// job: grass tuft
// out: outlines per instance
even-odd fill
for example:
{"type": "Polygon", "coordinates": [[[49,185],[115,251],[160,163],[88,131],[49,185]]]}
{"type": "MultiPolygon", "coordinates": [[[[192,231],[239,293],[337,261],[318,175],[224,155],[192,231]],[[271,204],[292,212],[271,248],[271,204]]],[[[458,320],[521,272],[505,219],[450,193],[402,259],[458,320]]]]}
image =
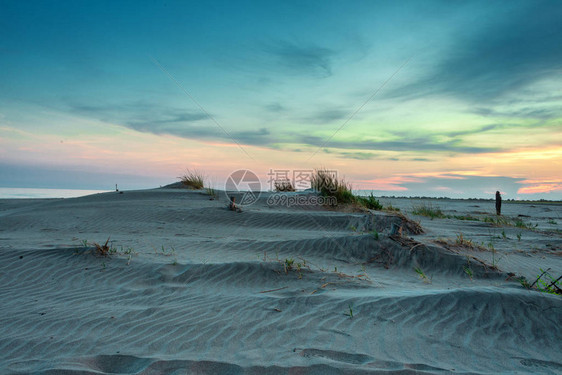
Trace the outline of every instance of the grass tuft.
{"type": "Polygon", "coordinates": [[[178,177],[183,185],[189,188],[194,189],[203,189],[204,185],[204,175],[199,171],[195,170],[191,170],[187,169],[183,176],[178,177]]]}
{"type": "Polygon", "coordinates": [[[369,209],[377,210],[381,210],[384,208],[383,207],[377,199],[371,193],[368,197],[358,196],[356,196],[357,203],[360,205],[369,209]]]}
{"type": "Polygon", "coordinates": [[[429,217],[432,219],[437,218],[446,218],[446,216],[439,207],[434,207],[429,203],[422,203],[418,205],[413,207],[412,213],[415,215],[419,215],[429,217]]]}
{"type": "Polygon", "coordinates": [[[341,204],[352,203],[356,201],[355,197],[352,193],[352,186],[343,179],[338,179],[334,171],[323,169],[316,169],[311,178],[311,187],[323,196],[329,197],[333,197],[337,200],[335,205],[341,204]]]}
{"type": "Polygon", "coordinates": [[[311,188],[319,192],[322,196],[335,198],[334,206],[341,204],[355,204],[368,209],[379,210],[383,209],[383,207],[378,200],[374,197],[372,193],[367,197],[354,195],[352,191],[352,185],[343,179],[338,179],[335,171],[324,169],[316,169],[311,178],[311,188]]]}

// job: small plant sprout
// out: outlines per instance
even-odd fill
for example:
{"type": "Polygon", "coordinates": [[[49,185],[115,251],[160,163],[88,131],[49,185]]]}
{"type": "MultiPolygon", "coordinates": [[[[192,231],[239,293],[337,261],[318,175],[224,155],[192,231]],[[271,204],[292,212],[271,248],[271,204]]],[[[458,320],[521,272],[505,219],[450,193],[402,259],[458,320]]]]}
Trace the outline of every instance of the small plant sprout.
{"type": "Polygon", "coordinates": [[[521,276],[518,280],[523,287],[530,290],[531,286],[527,279],[523,276],[521,276]]]}
{"type": "Polygon", "coordinates": [[[87,248],[88,246],[89,245],[87,240],[82,240],[81,243],[84,248],[87,248]]]}
{"type": "Polygon", "coordinates": [[[550,274],[548,271],[550,271],[550,268],[545,271],[541,268],[542,273],[538,277],[536,281],[537,287],[539,291],[551,294],[555,294],[562,295],[562,275],[556,279],[552,276],[550,274]]]}
{"type": "Polygon", "coordinates": [[[521,240],[522,233],[520,232],[516,234],[518,241],[522,241],[521,240]]]}
{"type": "Polygon", "coordinates": [[[206,190],[207,195],[209,195],[210,199],[211,200],[218,199],[218,194],[217,194],[215,189],[211,187],[207,187],[206,190]]]}
{"type": "Polygon", "coordinates": [[[467,255],[467,265],[463,267],[464,272],[468,275],[471,280],[472,280],[473,276],[473,272],[471,268],[470,261],[469,257],[467,255]]]}
{"type": "Polygon", "coordinates": [[[503,229],[501,234],[503,239],[508,239],[508,238],[505,232],[505,229],[503,229]]]}
{"type": "Polygon", "coordinates": [[[375,240],[379,240],[379,233],[375,230],[374,229],[372,233],[375,240]]]}
{"type": "Polygon", "coordinates": [[[356,232],[357,231],[357,227],[353,225],[351,225],[350,228],[353,232],[356,232]]]}
{"type": "Polygon", "coordinates": [[[459,233],[457,236],[456,240],[456,244],[461,246],[465,246],[471,248],[475,247],[474,246],[473,240],[464,238],[464,237],[463,233],[459,233]]]}
{"type": "Polygon", "coordinates": [[[473,276],[473,272],[470,267],[464,266],[463,268],[465,273],[468,275],[471,280],[472,280],[473,276]]]}
{"type": "Polygon", "coordinates": [[[423,271],[420,267],[417,267],[413,269],[415,270],[415,271],[419,276],[425,283],[430,283],[431,281],[423,271]]]}
{"type": "Polygon", "coordinates": [[[348,306],[348,311],[343,315],[346,315],[350,317],[351,320],[353,317],[353,309],[350,303],[348,306]]]}
{"type": "Polygon", "coordinates": [[[288,274],[290,270],[292,270],[293,269],[294,259],[290,258],[286,258],[283,265],[284,266],[284,270],[285,274],[288,274]]]}

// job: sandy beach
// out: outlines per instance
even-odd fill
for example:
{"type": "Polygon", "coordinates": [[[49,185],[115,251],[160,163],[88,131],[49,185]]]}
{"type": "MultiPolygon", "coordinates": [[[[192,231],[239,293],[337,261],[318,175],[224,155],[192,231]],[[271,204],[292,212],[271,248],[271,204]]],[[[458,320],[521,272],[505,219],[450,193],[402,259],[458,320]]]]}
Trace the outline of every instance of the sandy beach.
{"type": "Polygon", "coordinates": [[[106,193],[68,199],[0,200],[0,374],[356,374],[373,373],[392,374],[558,374],[562,373],[562,297],[522,287],[519,277],[534,281],[543,269],[558,278],[562,273],[562,205],[504,202],[503,215],[521,226],[493,223],[495,212],[493,201],[418,200],[381,198],[383,205],[399,208],[400,212],[384,211],[344,212],[317,206],[269,206],[265,192],[256,203],[236,212],[228,210],[225,192],[218,192],[219,199],[211,200],[205,192],[176,189],[156,189],[106,193]],[[444,218],[432,218],[412,214],[414,206],[427,203],[443,211],[444,218]],[[102,245],[108,240],[109,256],[97,254],[94,243],[102,245]],[[402,236],[390,236],[392,225],[403,228],[402,236]],[[418,223],[424,233],[414,233],[418,223]]]}

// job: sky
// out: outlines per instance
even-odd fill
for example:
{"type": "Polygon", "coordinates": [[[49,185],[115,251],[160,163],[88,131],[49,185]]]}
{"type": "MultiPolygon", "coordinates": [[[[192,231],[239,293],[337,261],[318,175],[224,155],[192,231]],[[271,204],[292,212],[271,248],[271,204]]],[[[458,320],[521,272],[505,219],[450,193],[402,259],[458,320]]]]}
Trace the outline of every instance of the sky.
{"type": "Polygon", "coordinates": [[[248,168],[261,178],[266,191],[270,172],[327,169],[334,170],[358,189],[373,190],[374,194],[403,196],[492,197],[497,189],[508,199],[562,199],[562,3],[558,1],[100,1],[0,1],[0,187],[82,189],[149,188],[172,183],[188,169],[203,171],[210,184],[221,189],[231,172],[248,168]]]}

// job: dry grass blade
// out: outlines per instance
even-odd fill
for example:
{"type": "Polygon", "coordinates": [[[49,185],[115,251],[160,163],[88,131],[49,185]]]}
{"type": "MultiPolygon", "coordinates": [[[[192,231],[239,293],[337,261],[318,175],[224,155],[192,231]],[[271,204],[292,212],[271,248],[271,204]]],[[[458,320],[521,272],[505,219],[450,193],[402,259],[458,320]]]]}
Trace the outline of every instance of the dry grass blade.
{"type": "Polygon", "coordinates": [[[96,254],[102,256],[107,256],[109,255],[109,251],[110,249],[108,245],[110,239],[109,236],[104,245],[101,245],[97,243],[92,244],[95,246],[96,250],[96,254]]]}
{"type": "Polygon", "coordinates": [[[190,170],[188,169],[183,176],[178,177],[183,185],[189,188],[194,189],[203,189],[204,185],[204,175],[200,171],[194,170],[190,170]]]}

